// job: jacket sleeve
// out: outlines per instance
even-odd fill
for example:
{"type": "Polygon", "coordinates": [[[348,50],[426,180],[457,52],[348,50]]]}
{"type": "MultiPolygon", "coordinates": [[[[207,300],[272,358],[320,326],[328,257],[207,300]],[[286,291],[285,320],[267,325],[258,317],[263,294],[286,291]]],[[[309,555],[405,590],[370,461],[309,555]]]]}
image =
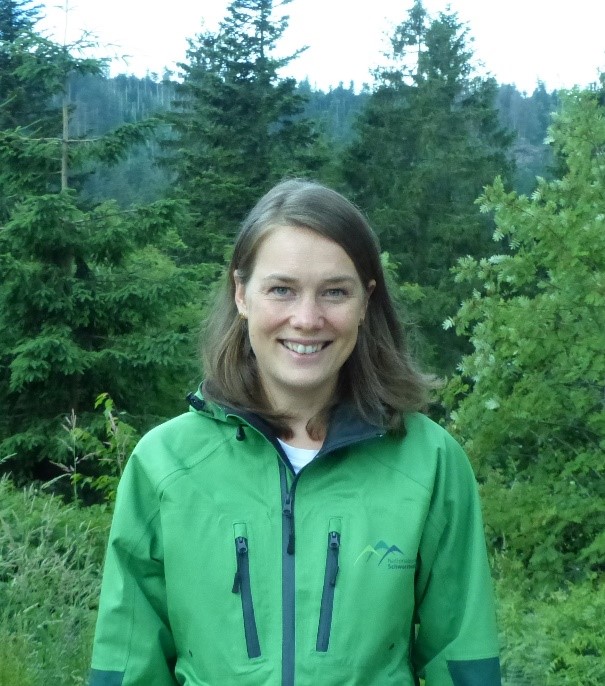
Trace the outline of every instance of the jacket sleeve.
{"type": "Polygon", "coordinates": [[[176,653],[168,619],[164,573],[162,536],[159,521],[159,499],[135,451],[126,467],[118,488],[115,509],[106,556],[93,650],[90,686],[130,686],[148,684],[155,686],[176,686],[174,671],[176,653]]]}
{"type": "Polygon", "coordinates": [[[417,631],[413,651],[413,659],[417,673],[425,679],[425,686],[501,686],[497,631],[492,586],[477,488],[471,466],[461,447],[446,433],[440,450],[432,500],[421,542],[415,589],[417,631]]]}

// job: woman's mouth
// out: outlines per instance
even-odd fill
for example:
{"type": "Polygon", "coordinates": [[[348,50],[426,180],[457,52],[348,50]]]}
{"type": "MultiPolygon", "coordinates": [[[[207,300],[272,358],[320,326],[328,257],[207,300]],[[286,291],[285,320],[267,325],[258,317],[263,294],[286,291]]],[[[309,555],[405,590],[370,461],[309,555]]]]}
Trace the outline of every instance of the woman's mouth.
{"type": "Polygon", "coordinates": [[[283,346],[292,351],[302,355],[312,354],[318,352],[327,346],[330,342],[320,342],[315,344],[305,345],[303,344],[285,340],[281,341],[283,346]]]}

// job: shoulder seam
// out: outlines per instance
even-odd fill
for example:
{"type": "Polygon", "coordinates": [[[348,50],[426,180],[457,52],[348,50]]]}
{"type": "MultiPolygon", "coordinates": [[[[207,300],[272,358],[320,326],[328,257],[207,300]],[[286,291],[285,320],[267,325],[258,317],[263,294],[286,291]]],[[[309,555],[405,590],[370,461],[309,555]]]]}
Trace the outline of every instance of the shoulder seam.
{"type": "Polygon", "coordinates": [[[158,498],[161,498],[161,494],[165,488],[167,480],[171,480],[170,484],[176,481],[205,460],[211,456],[221,447],[230,440],[228,436],[221,441],[214,445],[214,447],[189,464],[177,467],[169,473],[164,475],[157,483],[154,489],[158,498]]]}

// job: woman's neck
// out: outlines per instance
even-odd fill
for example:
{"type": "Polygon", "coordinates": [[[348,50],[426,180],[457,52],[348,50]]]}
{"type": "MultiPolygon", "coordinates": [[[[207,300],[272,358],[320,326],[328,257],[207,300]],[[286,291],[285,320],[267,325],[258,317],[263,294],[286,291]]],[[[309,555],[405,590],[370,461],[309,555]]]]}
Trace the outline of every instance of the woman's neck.
{"type": "Polygon", "coordinates": [[[319,437],[313,437],[309,435],[308,428],[308,421],[305,422],[293,420],[289,420],[288,425],[292,433],[287,437],[281,437],[284,442],[293,447],[311,449],[320,449],[323,444],[325,436],[324,430],[319,437]]]}
{"type": "Polygon", "coordinates": [[[287,424],[292,433],[288,438],[281,438],[294,447],[309,448],[321,448],[325,435],[325,410],[330,405],[336,389],[323,388],[306,394],[302,394],[296,391],[287,394],[275,393],[275,389],[268,389],[267,398],[273,409],[287,417],[287,424]],[[311,422],[312,426],[311,436],[308,429],[311,422]]]}

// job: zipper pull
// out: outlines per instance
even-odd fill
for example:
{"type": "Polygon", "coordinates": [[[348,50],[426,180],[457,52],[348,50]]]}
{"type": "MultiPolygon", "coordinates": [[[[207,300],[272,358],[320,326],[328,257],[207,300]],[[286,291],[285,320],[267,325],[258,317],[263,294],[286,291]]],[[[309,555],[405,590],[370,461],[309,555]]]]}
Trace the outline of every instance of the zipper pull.
{"type": "Polygon", "coordinates": [[[234,580],[232,588],[232,593],[236,594],[239,593],[240,588],[241,584],[240,565],[240,558],[245,555],[247,555],[248,550],[246,538],[240,537],[236,538],[236,548],[238,556],[237,559],[237,568],[235,573],[234,580]]]}
{"type": "Polygon", "coordinates": [[[293,505],[291,491],[286,496],[282,512],[288,518],[289,524],[289,531],[287,548],[287,552],[289,555],[293,555],[295,551],[295,546],[294,525],[292,507],[293,505]]]}
{"type": "Polygon", "coordinates": [[[332,531],[334,532],[329,532],[329,548],[332,552],[332,554],[335,559],[335,563],[331,577],[329,582],[332,587],[335,587],[337,577],[339,569],[338,560],[339,551],[340,543],[340,533],[332,531]]]}

